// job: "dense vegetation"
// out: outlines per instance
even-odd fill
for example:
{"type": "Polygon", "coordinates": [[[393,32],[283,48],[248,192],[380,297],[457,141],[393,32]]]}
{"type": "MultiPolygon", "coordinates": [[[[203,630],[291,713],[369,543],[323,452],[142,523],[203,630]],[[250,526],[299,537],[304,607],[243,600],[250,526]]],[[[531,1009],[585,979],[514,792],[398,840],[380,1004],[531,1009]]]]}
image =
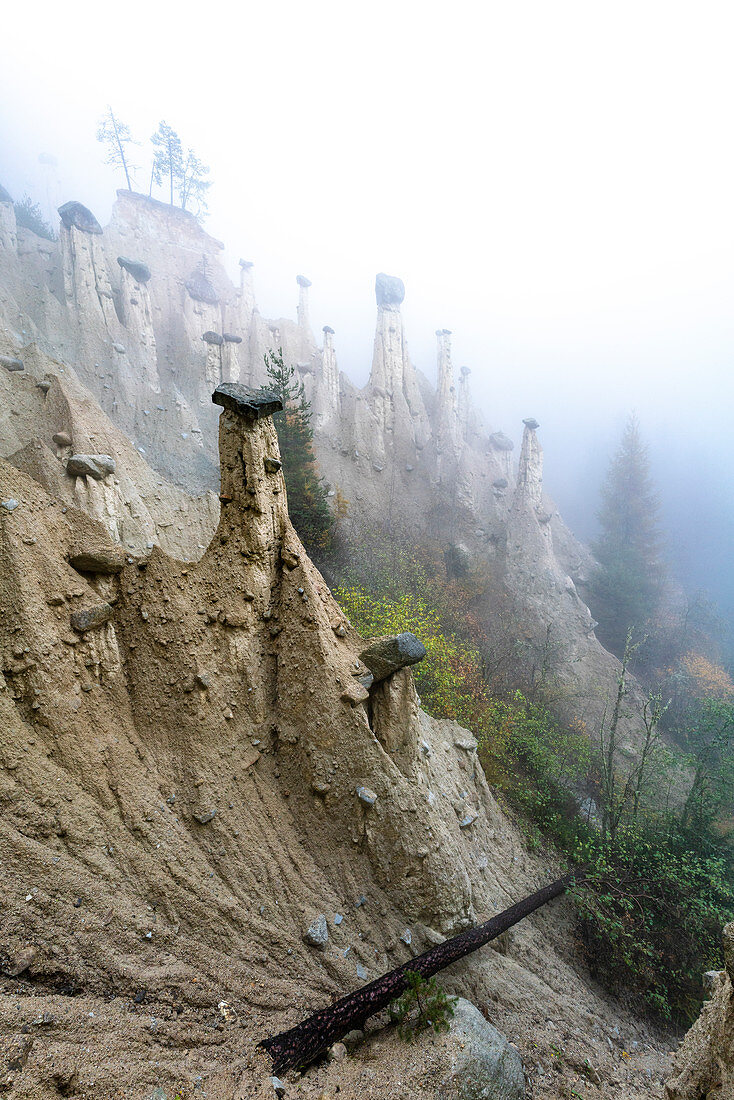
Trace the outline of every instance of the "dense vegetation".
{"type": "MultiPolygon", "coordinates": [[[[611,989],[666,1020],[687,1024],[697,1013],[702,995],[701,974],[720,965],[721,926],[734,917],[734,868],[726,818],[734,756],[734,686],[724,670],[708,659],[688,652],[664,676],[663,693],[651,693],[639,717],[641,756],[631,757],[616,741],[610,720],[602,730],[589,730],[579,721],[568,727],[554,720],[540,691],[499,690],[491,684],[493,667],[481,647],[492,644],[478,624],[478,611],[488,579],[475,576],[448,579],[437,547],[409,548],[393,537],[389,542],[372,533],[362,556],[352,551],[336,596],[359,631],[368,636],[409,630],[423,639],[428,657],[413,670],[422,704],[432,715],[456,719],[478,735],[482,765],[498,799],[517,816],[531,846],[552,843],[564,859],[589,867],[591,883],[576,893],[580,940],[595,976],[611,989]],[[675,795],[688,788],[687,799],[675,795]]],[[[610,685],[612,698],[626,696],[626,666],[617,684],[610,685]]],[[[628,665],[642,642],[629,639],[628,665]]]]}

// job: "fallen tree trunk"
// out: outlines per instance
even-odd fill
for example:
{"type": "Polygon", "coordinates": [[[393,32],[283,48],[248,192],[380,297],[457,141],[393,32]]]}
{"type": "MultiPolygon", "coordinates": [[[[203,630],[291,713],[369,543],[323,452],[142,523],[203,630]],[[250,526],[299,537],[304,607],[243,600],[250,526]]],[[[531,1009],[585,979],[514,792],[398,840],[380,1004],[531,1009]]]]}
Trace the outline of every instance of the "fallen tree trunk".
{"type": "Polygon", "coordinates": [[[351,1030],[362,1028],[367,1019],[385,1007],[406,989],[405,971],[413,971],[427,978],[481,947],[583,879],[583,872],[567,875],[543,888],[482,924],[463,932],[356,990],[286,1031],[261,1041],[260,1045],[271,1055],[275,1074],[306,1065],[351,1030]]]}

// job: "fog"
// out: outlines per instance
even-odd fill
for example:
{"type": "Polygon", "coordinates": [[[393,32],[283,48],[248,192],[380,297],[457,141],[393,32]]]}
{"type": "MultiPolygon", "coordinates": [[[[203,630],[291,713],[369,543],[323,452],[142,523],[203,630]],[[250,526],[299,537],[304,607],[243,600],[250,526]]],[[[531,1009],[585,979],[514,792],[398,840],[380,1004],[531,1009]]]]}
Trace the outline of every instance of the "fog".
{"type": "Polygon", "coordinates": [[[267,316],[295,315],[297,272],[312,278],[312,324],[333,326],[340,367],[359,383],[369,374],[374,323],[374,274],[381,270],[401,276],[407,285],[404,312],[413,361],[433,378],[436,327],[454,331],[454,363],[471,367],[474,395],[488,423],[518,439],[521,417],[538,417],[546,459],[546,484],[571,526],[583,537],[593,536],[599,484],[628,412],[637,410],[660,489],[672,571],[690,587],[705,586],[733,618],[734,472],[729,436],[732,396],[734,264],[731,8],[726,4],[542,2],[429,4],[376,2],[364,7],[328,2],[229,5],[216,0],[193,9],[132,1],[118,6],[34,4],[5,12],[0,72],[0,180],[17,199],[26,191],[48,212],[72,197],[87,204],[104,224],[121,179],[104,166],[96,123],[109,102],[139,139],[137,187],[147,192],[150,135],[163,118],[211,168],[209,231],[224,241],[233,275],[240,255],[254,261],[258,304],[267,316]]]}

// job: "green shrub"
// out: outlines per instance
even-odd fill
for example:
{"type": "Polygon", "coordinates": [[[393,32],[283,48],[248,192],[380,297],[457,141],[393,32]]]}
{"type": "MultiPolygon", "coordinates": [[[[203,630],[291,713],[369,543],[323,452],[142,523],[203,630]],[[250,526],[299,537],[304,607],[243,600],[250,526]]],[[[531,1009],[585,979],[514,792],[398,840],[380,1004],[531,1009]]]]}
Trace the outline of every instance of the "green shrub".
{"type": "Polygon", "coordinates": [[[391,1018],[397,1025],[398,1033],[403,1040],[409,1042],[419,1033],[430,1028],[437,1033],[449,1030],[450,1024],[457,998],[449,997],[438,984],[435,976],[425,980],[417,971],[407,970],[405,974],[407,988],[401,996],[393,1000],[388,1007],[391,1018]]]}
{"type": "Polygon", "coordinates": [[[699,1012],[703,992],[701,982],[703,971],[722,968],[721,928],[734,917],[734,891],[731,862],[725,851],[690,850],[689,842],[670,821],[663,832],[663,821],[646,823],[641,829],[622,829],[613,848],[598,834],[580,829],[574,858],[588,867],[589,885],[575,892],[583,939],[592,973],[614,992],[623,993],[639,1009],[645,1009],[666,1020],[688,1025],[699,1012]]]}
{"type": "Polygon", "coordinates": [[[44,218],[39,204],[33,202],[26,193],[22,199],[14,203],[14,207],[17,225],[30,230],[38,236],[51,241],[55,241],[57,237],[52,227],[44,218]]]}

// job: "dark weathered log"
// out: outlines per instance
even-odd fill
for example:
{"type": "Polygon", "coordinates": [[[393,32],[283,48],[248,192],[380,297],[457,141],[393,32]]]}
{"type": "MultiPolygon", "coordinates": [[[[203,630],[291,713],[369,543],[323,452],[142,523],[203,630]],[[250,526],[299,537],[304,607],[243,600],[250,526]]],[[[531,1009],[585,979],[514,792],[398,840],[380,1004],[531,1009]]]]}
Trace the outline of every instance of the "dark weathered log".
{"type": "Polygon", "coordinates": [[[427,978],[481,947],[581,880],[583,876],[581,872],[568,875],[550,884],[482,924],[463,932],[356,990],[286,1031],[261,1041],[260,1045],[271,1055],[275,1075],[307,1064],[350,1031],[362,1027],[368,1018],[385,1007],[406,989],[405,971],[414,971],[427,978]]]}

